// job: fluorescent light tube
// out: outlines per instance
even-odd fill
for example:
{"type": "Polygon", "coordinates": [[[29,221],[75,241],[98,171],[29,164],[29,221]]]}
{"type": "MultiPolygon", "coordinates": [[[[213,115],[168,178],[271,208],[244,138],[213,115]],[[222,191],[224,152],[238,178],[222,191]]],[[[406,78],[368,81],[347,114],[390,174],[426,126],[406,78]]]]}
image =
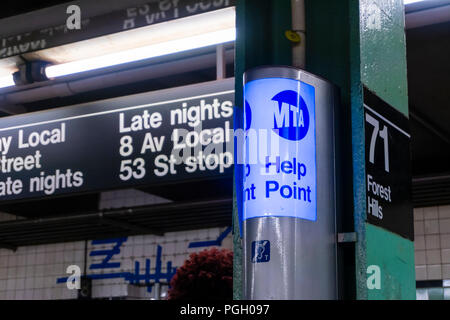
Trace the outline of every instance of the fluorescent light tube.
{"type": "Polygon", "coordinates": [[[423,0],[404,0],[404,5],[413,3],[418,2],[425,1],[423,0]]]}
{"type": "Polygon", "coordinates": [[[46,68],[45,70],[47,78],[54,78],[63,76],[122,64],[200,48],[219,44],[234,41],[236,37],[235,18],[235,7],[228,8],[188,17],[174,20],[163,23],[150,26],[138,33],[142,43],[140,47],[122,49],[122,51],[118,51],[82,58],[81,59],[53,65],[46,68]]]}
{"type": "Polygon", "coordinates": [[[45,69],[47,78],[54,78],[71,74],[98,69],[140,60],[161,56],[173,53],[180,52],[223,43],[234,41],[236,36],[236,32],[235,28],[222,30],[185,38],[128,50],[96,57],[50,66],[45,69]]]}
{"type": "Polygon", "coordinates": [[[12,75],[4,77],[0,77],[0,88],[6,88],[4,87],[14,86],[15,84],[14,80],[12,75]]]}

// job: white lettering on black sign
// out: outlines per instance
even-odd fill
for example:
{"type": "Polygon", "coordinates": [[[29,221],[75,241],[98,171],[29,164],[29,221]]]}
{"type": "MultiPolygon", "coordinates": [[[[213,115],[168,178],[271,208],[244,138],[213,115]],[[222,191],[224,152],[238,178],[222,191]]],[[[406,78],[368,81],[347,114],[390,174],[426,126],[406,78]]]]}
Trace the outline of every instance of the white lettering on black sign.
{"type": "Polygon", "coordinates": [[[407,118],[367,89],[364,87],[365,135],[366,184],[367,218],[368,222],[380,226],[407,238],[413,239],[413,224],[411,198],[410,145],[409,122],[407,118]]]}
{"type": "Polygon", "coordinates": [[[185,87],[115,99],[90,104],[3,118],[0,119],[0,201],[42,197],[75,192],[88,192],[128,186],[145,185],[183,179],[201,179],[223,174],[230,174],[233,163],[233,80],[221,83],[210,83],[203,86],[185,87]],[[109,105],[116,104],[116,108],[109,105]]]}

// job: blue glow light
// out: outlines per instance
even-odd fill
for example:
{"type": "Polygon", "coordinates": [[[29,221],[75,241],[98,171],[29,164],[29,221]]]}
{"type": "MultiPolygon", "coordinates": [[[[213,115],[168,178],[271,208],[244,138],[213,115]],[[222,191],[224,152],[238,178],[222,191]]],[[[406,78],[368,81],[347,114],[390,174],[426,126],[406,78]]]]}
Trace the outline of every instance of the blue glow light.
{"type": "Polygon", "coordinates": [[[243,200],[243,220],[258,217],[280,217],[284,216],[301,218],[312,221],[317,219],[316,157],[315,88],[308,84],[292,79],[272,78],[251,81],[244,86],[244,99],[246,107],[244,111],[244,120],[246,131],[246,141],[243,147],[245,171],[242,194],[243,200]]]}

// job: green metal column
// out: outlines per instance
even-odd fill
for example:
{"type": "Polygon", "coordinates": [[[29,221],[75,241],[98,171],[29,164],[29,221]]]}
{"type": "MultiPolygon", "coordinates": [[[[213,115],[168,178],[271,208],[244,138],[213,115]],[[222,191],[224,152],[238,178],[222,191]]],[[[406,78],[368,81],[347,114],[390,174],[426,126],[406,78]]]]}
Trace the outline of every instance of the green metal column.
{"type": "Polygon", "coordinates": [[[363,85],[403,114],[408,116],[405,37],[404,30],[404,8],[402,0],[306,0],[306,23],[307,45],[306,67],[308,71],[322,76],[338,85],[341,91],[341,109],[338,116],[340,131],[338,144],[341,155],[340,172],[338,179],[341,214],[339,227],[341,231],[350,232],[354,230],[357,236],[355,246],[347,245],[340,248],[341,297],[363,299],[415,299],[414,247],[412,241],[379,227],[367,223],[366,197],[365,146],[364,115],[362,89],[363,85]],[[367,281],[369,276],[368,267],[373,265],[380,266],[381,285],[379,289],[368,288],[367,281]]]}
{"type": "MultiPolygon", "coordinates": [[[[340,245],[339,254],[340,299],[415,299],[414,247],[412,241],[367,222],[364,113],[363,102],[363,85],[403,114],[408,116],[405,37],[404,32],[404,8],[402,0],[305,0],[306,12],[306,70],[323,77],[337,85],[340,90],[341,106],[337,116],[338,133],[337,147],[340,154],[337,173],[339,206],[338,227],[339,232],[356,232],[357,238],[356,243],[340,245]],[[381,272],[381,289],[368,289],[368,266],[379,265],[381,272]]],[[[238,119],[242,114],[242,75],[245,70],[259,65],[276,64],[291,65],[291,45],[284,35],[291,25],[290,0],[237,0],[236,79],[236,115],[238,119]]],[[[233,213],[235,262],[234,267],[234,299],[240,299],[242,291],[241,245],[238,226],[238,206],[235,192],[233,213]]]]}
{"type": "MultiPolygon", "coordinates": [[[[406,70],[406,46],[404,28],[404,6],[402,0],[392,1],[373,1],[365,0],[361,2],[361,19],[360,34],[361,44],[361,82],[375,92],[387,102],[408,117],[407,79],[406,70]]],[[[414,246],[413,242],[385,230],[366,223],[365,227],[366,241],[366,256],[365,261],[367,266],[378,264],[382,269],[382,285],[381,290],[365,290],[368,299],[415,299],[415,285],[414,246]]]]}
{"type": "MultiPolygon", "coordinates": [[[[238,0],[236,6],[236,24],[237,30],[235,68],[235,95],[236,107],[235,111],[238,127],[243,115],[242,105],[243,99],[243,73],[247,70],[251,68],[263,65],[291,65],[292,57],[292,50],[291,44],[285,36],[285,31],[291,29],[291,9],[290,0],[238,0]]],[[[239,233],[238,204],[237,199],[236,188],[234,188],[233,223],[234,265],[233,287],[234,285],[233,295],[235,300],[241,299],[242,295],[242,245],[239,233]]],[[[240,174],[237,171],[235,177],[240,174]]]]}

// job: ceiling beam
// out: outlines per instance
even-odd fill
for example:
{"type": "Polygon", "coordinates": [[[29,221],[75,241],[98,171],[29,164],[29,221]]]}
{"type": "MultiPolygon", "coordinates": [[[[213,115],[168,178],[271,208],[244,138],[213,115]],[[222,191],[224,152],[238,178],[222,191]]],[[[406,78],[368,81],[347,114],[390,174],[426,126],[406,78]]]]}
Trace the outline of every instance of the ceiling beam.
{"type": "Polygon", "coordinates": [[[426,119],[421,115],[419,115],[415,109],[411,108],[410,109],[409,114],[411,118],[417,122],[430,132],[447,144],[450,145],[450,138],[448,134],[437,125],[433,122],[427,119],[426,119]]]}
{"type": "MultiPolygon", "coordinates": [[[[405,25],[406,29],[411,29],[445,22],[450,21],[450,5],[446,4],[427,8],[420,10],[410,12],[406,12],[405,17],[405,25]]],[[[426,4],[427,0],[422,3],[426,4]]]]}

